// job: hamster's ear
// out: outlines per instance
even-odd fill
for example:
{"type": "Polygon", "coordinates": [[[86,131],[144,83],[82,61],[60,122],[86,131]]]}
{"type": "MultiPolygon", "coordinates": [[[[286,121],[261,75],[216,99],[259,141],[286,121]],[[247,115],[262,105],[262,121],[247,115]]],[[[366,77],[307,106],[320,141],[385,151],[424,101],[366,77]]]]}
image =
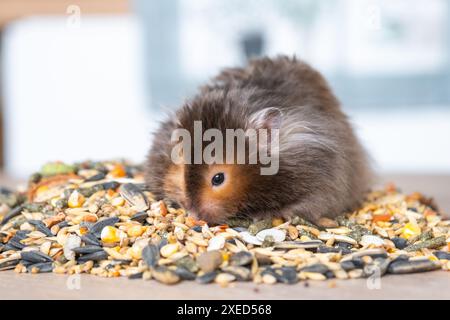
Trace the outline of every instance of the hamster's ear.
{"type": "Polygon", "coordinates": [[[280,129],[282,118],[282,114],[280,108],[269,107],[256,112],[250,116],[249,123],[249,127],[256,129],[280,129]]]}

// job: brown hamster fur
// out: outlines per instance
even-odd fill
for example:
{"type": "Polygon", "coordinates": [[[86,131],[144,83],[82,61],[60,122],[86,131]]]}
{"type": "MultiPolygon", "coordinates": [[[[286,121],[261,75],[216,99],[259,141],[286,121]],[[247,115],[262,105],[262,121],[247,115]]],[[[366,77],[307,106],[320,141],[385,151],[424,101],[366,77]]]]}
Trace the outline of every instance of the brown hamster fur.
{"type": "Polygon", "coordinates": [[[220,223],[237,214],[253,217],[298,215],[315,222],[321,217],[334,217],[348,210],[354,209],[361,201],[371,182],[371,171],[366,154],[356,137],[347,118],[323,77],[308,65],[296,59],[282,56],[273,59],[265,58],[251,60],[247,67],[225,69],[195,96],[184,104],[170,119],[163,123],[154,136],[154,142],[148,156],[146,172],[146,181],[150,189],[157,197],[173,199],[197,217],[210,223],[220,223]],[[279,145],[279,172],[274,175],[260,175],[259,165],[230,164],[226,165],[189,164],[175,165],[171,160],[171,134],[174,129],[183,128],[192,131],[194,120],[202,121],[203,129],[216,128],[220,130],[267,126],[277,123],[280,130],[279,145]],[[224,172],[226,178],[220,188],[213,187],[210,180],[217,172],[224,172]],[[278,116],[261,110],[280,110],[278,116]],[[254,114],[258,114],[258,121],[254,121],[254,114]]]}

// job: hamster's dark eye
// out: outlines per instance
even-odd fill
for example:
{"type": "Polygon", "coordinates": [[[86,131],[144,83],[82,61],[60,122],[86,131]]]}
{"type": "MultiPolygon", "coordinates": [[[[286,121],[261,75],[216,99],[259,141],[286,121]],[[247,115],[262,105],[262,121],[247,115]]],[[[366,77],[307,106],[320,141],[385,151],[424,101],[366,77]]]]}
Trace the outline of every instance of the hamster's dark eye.
{"type": "Polygon", "coordinates": [[[217,186],[221,185],[224,181],[225,180],[225,176],[224,173],[218,173],[213,176],[211,181],[213,186],[217,186]]]}

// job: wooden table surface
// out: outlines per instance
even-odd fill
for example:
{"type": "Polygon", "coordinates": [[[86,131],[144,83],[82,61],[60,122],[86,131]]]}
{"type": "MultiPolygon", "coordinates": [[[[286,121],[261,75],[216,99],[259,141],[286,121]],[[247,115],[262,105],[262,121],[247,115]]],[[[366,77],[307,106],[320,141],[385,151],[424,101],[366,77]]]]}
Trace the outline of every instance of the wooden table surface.
{"type": "MultiPolygon", "coordinates": [[[[450,299],[450,272],[439,271],[406,275],[388,275],[381,278],[379,282],[365,279],[317,281],[309,281],[307,287],[303,281],[295,285],[287,285],[277,284],[273,286],[263,285],[256,285],[252,283],[236,283],[226,288],[222,288],[215,284],[201,285],[194,282],[186,282],[173,286],[166,286],[153,281],[102,278],[89,275],[73,276],[50,274],[16,274],[12,271],[0,272],[0,299],[450,299]]],[[[393,182],[406,192],[419,191],[429,196],[433,196],[442,211],[448,215],[450,211],[450,175],[393,175],[380,178],[380,183],[393,182]]]]}

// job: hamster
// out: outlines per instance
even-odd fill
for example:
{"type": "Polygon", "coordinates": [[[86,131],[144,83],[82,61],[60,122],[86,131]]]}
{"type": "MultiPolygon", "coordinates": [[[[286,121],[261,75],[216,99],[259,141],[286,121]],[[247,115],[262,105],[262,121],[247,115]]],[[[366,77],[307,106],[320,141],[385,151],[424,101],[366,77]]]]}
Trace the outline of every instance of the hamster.
{"type": "Polygon", "coordinates": [[[347,117],[341,109],[337,99],[320,73],[294,57],[279,56],[275,58],[260,58],[252,60],[244,67],[226,69],[204,86],[178,110],[165,121],[154,135],[153,144],[148,155],[145,174],[147,185],[156,197],[170,199],[179,203],[192,215],[211,224],[224,223],[229,217],[240,216],[256,218],[300,216],[315,223],[322,217],[332,218],[357,207],[370,187],[372,174],[369,158],[354,133],[347,117]],[[261,164],[236,163],[218,164],[190,164],[186,162],[177,165],[171,158],[173,146],[172,135],[174,129],[185,129],[192,134],[195,121],[201,121],[204,130],[214,128],[224,132],[226,128],[236,129],[261,128],[278,129],[278,149],[279,168],[276,174],[262,175],[260,170],[261,164]]]}

